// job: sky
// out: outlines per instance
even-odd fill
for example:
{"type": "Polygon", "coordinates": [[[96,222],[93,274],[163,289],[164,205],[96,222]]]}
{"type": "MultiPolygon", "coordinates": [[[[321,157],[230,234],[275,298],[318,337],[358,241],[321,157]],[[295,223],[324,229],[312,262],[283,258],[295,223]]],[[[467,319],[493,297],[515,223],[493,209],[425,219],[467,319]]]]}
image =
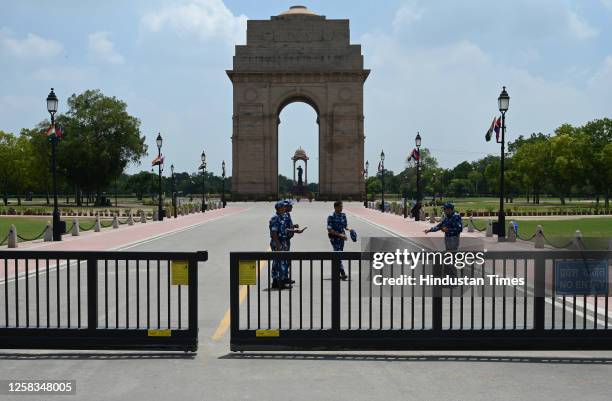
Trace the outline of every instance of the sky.
{"type": "MultiPolygon", "coordinates": [[[[612,0],[516,0],[508,3],[479,0],[387,0],[383,2],[338,0],[298,2],[329,19],[350,19],[351,43],[361,44],[365,67],[372,71],[364,87],[365,158],[375,167],[383,149],[386,168],[400,172],[412,149],[417,130],[443,168],[499,152],[499,147],[483,137],[497,109],[497,97],[505,84],[511,98],[507,116],[508,140],[533,132],[549,133],[564,122],[579,125],[596,118],[612,117],[612,0]]],[[[246,19],[267,19],[297,4],[283,1],[213,0],[51,1],[25,0],[4,4],[0,17],[0,130],[16,133],[48,117],[44,100],[52,86],[60,99],[60,113],[66,109],[66,98],[87,89],[99,89],[106,95],[118,97],[128,103],[128,112],[140,119],[151,153],[157,132],[163,133],[166,164],[173,163],[178,171],[196,171],[202,149],[207,153],[209,170],[219,174],[223,159],[231,172],[232,90],[224,70],[231,69],[234,44],[245,44],[246,19]]],[[[309,182],[318,180],[316,113],[307,105],[294,103],[283,109],[279,136],[279,173],[291,176],[291,155],[301,145],[310,157],[309,182]]],[[[149,168],[149,156],[141,165],[129,166],[130,173],[149,168]]]]}

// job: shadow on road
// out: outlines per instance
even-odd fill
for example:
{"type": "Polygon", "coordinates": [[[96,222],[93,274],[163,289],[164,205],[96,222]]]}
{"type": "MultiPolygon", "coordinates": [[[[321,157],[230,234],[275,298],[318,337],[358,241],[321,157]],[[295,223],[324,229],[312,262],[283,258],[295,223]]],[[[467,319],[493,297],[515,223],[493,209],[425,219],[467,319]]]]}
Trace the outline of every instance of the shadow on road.
{"type": "Polygon", "coordinates": [[[169,352],[161,353],[128,353],[124,352],[86,353],[80,353],[76,352],[68,353],[56,353],[0,353],[0,360],[120,360],[141,359],[145,360],[168,359],[195,359],[196,353],[186,353],[180,352],[173,353],[169,352]]]}
{"type": "Polygon", "coordinates": [[[459,355],[402,355],[368,354],[322,354],[300,353],[231,353],[219,357],[219,359],[242,360],[287,360],[310,361],[364,361],[371,362],[375,361],[384,362],[476,362],[499,363],[530,363],[553,364],[607,364],[612,366],[612,358],[590,357],[577,357],[503,356],[459,355]]]}

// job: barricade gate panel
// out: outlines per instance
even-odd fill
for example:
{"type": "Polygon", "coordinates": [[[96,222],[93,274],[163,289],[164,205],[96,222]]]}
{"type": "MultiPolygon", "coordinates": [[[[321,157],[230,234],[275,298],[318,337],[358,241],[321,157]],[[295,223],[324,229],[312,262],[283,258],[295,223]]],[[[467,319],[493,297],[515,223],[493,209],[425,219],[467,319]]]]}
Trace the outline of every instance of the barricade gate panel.
{"type": "MultiPolygon", "coordinates": [[[[563,259],[582,258],[604,261],[610,269],[612,253],[605,251],[549,251],[545,253],[488,251],[483,268],[467,268],[464,273],[468,277],[483,277],[492,273],[504,278],[524,278],[524,285],[489,289],[492,293],[459,287],[437,290],[427,295],[408,286],[393,287],[384,295],[373,288],[365,254],[358,252],[231,252],[230,257],[231,351],[299,350],[517,350],[612,349],[612,317],[609,312],[609,295],[591,296],[561,295],[553,290],[556,262],[563,259]],[[296,282],[291,289],[272,289],[271,269],[274,260],[289,260],[290,278],[296,282]],[[339,274],[341,262],[349,278],[341,282],[339,274]]],[[[441,274],[441,266],[431,265],[415,269],[397,270],[395,275],[441,274]]]]}
{"type": "Polygon", "coordinates": [[[198,327],[197,317],[198,263],[207,260],[207,252],[94,252],[0,251],[0,345],[2,349],[87,349],[164,350],[196,351],[198,327]]]}

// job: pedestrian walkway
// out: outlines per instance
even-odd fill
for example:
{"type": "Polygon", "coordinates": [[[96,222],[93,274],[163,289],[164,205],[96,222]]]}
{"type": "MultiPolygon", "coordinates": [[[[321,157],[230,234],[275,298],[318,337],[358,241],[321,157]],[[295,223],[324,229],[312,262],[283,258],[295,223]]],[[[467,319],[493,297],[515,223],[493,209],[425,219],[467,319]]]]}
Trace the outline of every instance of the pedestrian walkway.
{"type": "MultiPolygon", "coordinates": [[[[210,210],[205,213],[198,213],[172,218],[167,218],[163,221],[150,221],[146,223],[136,223],[132,226],[124,225],[118,229],[108,228],[104,229],[100,232],[87,231],[82,233],[78,236],[64,235],[61,242],[51,242],[33,241],[21,243],[15,252],[36,250],[37,251],[98,251],[121,250],[149,241],[177,233],[224,217],[233,215],[249,210],[245,207],[228,207],[223,209],[210,210]]],[[[25,262],[18,265],[18,274],[25,272],[25,262]]],[[[15,271],[11,269],[6,273],[9,279],[14,277],[15,271]]],[[[5,278],[4,270],[0,268],[0,281],[5,278]]]]}

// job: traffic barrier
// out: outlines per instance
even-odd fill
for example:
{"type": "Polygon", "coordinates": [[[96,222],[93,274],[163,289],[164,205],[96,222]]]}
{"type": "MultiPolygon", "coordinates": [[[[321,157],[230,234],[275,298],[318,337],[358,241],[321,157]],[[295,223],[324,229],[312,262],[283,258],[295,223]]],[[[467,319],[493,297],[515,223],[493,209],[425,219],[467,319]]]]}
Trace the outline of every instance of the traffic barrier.
{"type": "Polygon", "coordinates": [[[208,260],[207,252],[70,252],[48,251],[0,251],[0,270],[5,273],[4,280],[0,281],[0,291],[6,306],[0,308],[0,349],[70,349],[97,350],[106,349],[151,351],[156,350],[196,352],[198,345],[198,263],[208,260]],[[8,281],[19,274],[19,279],[8,281]]]}

